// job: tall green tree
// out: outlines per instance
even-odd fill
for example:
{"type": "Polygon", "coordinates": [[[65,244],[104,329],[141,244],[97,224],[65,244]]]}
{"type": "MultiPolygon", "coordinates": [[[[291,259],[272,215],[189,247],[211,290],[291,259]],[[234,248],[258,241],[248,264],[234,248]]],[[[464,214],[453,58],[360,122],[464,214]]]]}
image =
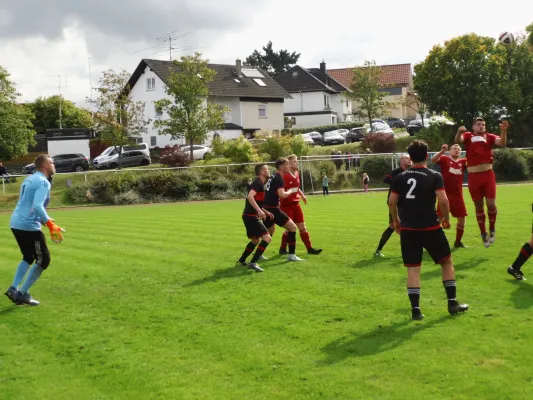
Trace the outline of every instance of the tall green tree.
{"type": "Polygon", "coordinates": [[[121,166],[122,147],[133,143],[144,133],[146,133],[150,120],[145,118],[145,103],[140,101],[133,101],[128,83],[130,75],[126,70],[117,71],[110,69],[103,72],[99,81],[98,90],[98,95],[96,99],[87,99],[88,102],[93,105],[96,111],[94,121],[94,127],[101,141],[111,146],[115,146],[119,151],[120,155],[119,160],[119,166],[121,166]]]}
{"type": "Polygon", "coordinates": [[[10,79],[10,75],[6,69],[0,66],[0,159],[7,160],[22,157],[26,155],[28,151],[28,146],[35,144],[34,140],[35,132],[32,125],[32,120],[33,116],[29,108],[17,103],[19,95],[16,90],[15,85],[10,79]]]}
{"type": "Polygon", "coordinates": [[[61,126],[64,128],[90,128],[92,124],[91,114],[88,110],[77,107],[73,102],[60,97],[58,94],[54,96],[37,98],[34,102],[28,104],[34,115],[34,127],[37,133],[43,132],[50,129],[60,128],[59,108],[61,103],[61,126]]]}
{"type": "Polygon", "coordinates": [[[385,116],[393,105],[383,99],[387,96],[387,92],[382,91],[381,78],[382,71],[380,67],[376,65],[376,61],[365,61],[363,66],[354,68],[352,82],[350,86],[351,91],[346,94],[347,98],[357,103],[357,110],[353,113],[362,118],[367,118],[372,128],[372,119],[385,116]]]}
{"type": "Polygon", "coordinates": [[[531,45],[533,46],[533,23],[526,27],[527,37],[527,42],[531,45]]]}
{"type": "Polygon", "coordinates": [[[262,49],[262,51],[255,50],[251,55],[246,58],[245,62],[247,65],[259,67],[265,71],[271,76],[276,76],[292,68],[298,61],[300,57],[301,53],[292,52],[283,49],[276,52],[273,50],[273,46],[270,40],[262,49]]]}
{"type": "Polygon", "coordinates": [[[172,139],[185,138],[190,145],[190,155],[193,159],[193,142],[203,142],[207,137],[208,132],[219,129],[224,123],[224,115],[229,109],[216,104],[208,104],[207,99],[209,93],[208,86],[214,79],[216,72],[208,67],[208,61],[201,58],[201,54],[197,53],[193,56],[183,56],[180,61],[175,61],[167,82],[166,92],[172,99],[163,99],[155,102],[156,107],[166,114],[166,118],[154,121],[154,125],[159,131],[159,135],[170,135],[172,139]]]}

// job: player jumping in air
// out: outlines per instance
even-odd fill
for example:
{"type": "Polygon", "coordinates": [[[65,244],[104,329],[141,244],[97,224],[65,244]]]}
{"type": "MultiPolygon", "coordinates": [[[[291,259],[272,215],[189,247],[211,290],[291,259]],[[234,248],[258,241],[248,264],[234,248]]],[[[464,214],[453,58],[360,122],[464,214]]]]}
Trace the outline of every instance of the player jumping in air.
{"type": "MultiPolygon", "coordinates": [[[[508,268],[507,272],[511,275],[517,280],[526,280],[522,271],[521,272],[521,268],[533,254],[533,225],[532,228],[532,235],[529,241],[524,244],[521,249],[517,257],[512,265],[508,268]]],[[[532,206],[532,213],[533,211],[533,204],[532,206]]]]}
{"type": "Polygon", "coordinates": [[[50,179],[55,172],[55,167],[51,158],[46,155],[39,155],[34,162],[36,172],[25,179],[21,186],[19,200],[11,218],[10,226],[22,254],[23,258],[18,267],[12,284],[4,294],[16,304],[25,304],[36,306],[40,303],[31,297],[29,290],[49,265],[51,259],[44,235],[41,231],[41,224],[46,225],[50,230],[52,241],[60,244],[63,240],[63,229],[56,225],[46,212],[45,207],[50,197],[50,179]],[[31,268],[24,282],[22,282],[31,265],[35,260],[35,264],[31,268]]]}
{"type": "MultiPolygon", "coordinates": [[[[467,212],[464,201],[462,188],[464,177],[464,172],[466,168],[466,159],[460,158],[461,152],[461,147],[456,144],[451,147],[449,156],[445,154],[448,149],[448,144],[444,144],[439,152],[434,155],[431,160],[434,164],[439,164],[444,181],[445,191],[448,198],[451,216],[457,218],[456,237],[454,247],[459,248],[467,248],[462,242],[465,227],[467,212]]],[[[442,214],[438,206],[437,211],[438,216],[442,219],[442,214]]]]}
{"type": "Polygon", "coordinates": [[[262,209],[265,195],[264,187],[265,183],[270,177],[270,170],[266,164],[259,164],[255,166],[256,179],[249,185],[242,218],[246,229],[248,238],[251,240],[246,247],[241,257],[238,261],[238,264],[245,266],[258,272],[264,272],[257,263],[260,260],[265,258],[262,255],[271,241],[271,237],[263,222],[267,218],[273,218],[273,215],[262,209]],[[254,250],[257,245],[257,249],[249,264],[245,261],[254,250]]]}
{"type": "Polygon", "coordinates": [[[408,269],[407,289],[412,309],[412,320],[422,320],[424,316],[420,309],[420,275],[423,252],[425,248],[436,264],[440,264],[442,268],[442,278],[448,301],[448,310],[451,315],[468,310],[468,305],[459,303],[456,298],[456,286],[455,273],[449,244],[442,228],[450,228],[449,215],[449,205],[445,192],[442,174],[427,168],[428,146],[424,141],[415,140],[410,144],[408,151],[413,163],[413,167],[398,175],[393,183],[389,203],[391,213],[396,233],[400,233],[401,249],[404,264],[408,269]],[[437,198],[442,212],[442,226],[435,209],[435,205],[437,198]]]}
{"type": "MultiPolygon", "coordinates": [[[[298,228],[302,242],[305,244],[308,254],[317,255],[321,253],[323,249],[313,249],[310,236],[307,230],[303,213],[300,203],[300,197],[306,205],[307,203],[307,198],[300,188],[300,179],[298,167],[298,159],[296,155],[291,155],[287,157],[289,164],[289,170],[283,177],[285,190],[289,190],[293,188],[299,189],[286,198],[281,200],[281,210],[294,221],[298,228]]],[[[282,241],[279,253],[281,255],[287,255],[288,231],[285,231],[282,236],[282,241]]]]}
{"type": "Polygon", "coordinates": [[[280,207],[280,200],[286,199],[292,194],[297,192],[300,188],[294,187],[288,191],[284,190],[284,183],[283,176],[289,172],[289,161],[285,158],[280,158],[274,163],[277,171],[268,181],[265,186],[266,195],[265,193],[264,209],[272,213],[273,218],[266,220],[265,225],[268,229],[271,237],[275,231],[275,225],[285,228],[288,233],[287,240],[289,252],[287,261],[304,261],[295,255],[296,243],[296,233],[297,227],[293,220],[282,211],[280,207]]]}
{"type": "Polygon", "coordinates": [[[484,246],[487,248],[495,241],[495,226],[497,214],[496,201],[496,182],[495,175],[493,171],[493,160],[492,147],[495,145],[501,147],[505,147],[507,142],[507,132],[509,125],[508,120],[502,120],[499,125],[501,132],[501,137],[486,132],[486,125],[483,118],[476,118],[473,125],[473,132],[467,132],[464,126],[460,127],[455,138],[457,144],[464,143],[466,151],[469,190],[476,209],[476,216],[484,246]],[[486,216],[484,208],[484,199],[487,205],[488,211],[490,235],[487,234],[486,227],[486,216]]]}
{"type": "MultiPolygon", "coordinates": [[[[411,161],[408,155],[405,155],[400,158],[399,163],[399,167],[393,170],[385,178],[383,182],[389,184],[389,190],[387,198],[387,206],[388,204],[391,192],[391,186],[394,180],[398,175],[406,170],[411,165],[411,161]]],[[[389,210],[389,226],[383,233],[377,248],[374,254],[377,257],[384,257],[382,251],[385,245],[391,236],[394,232],[394,226],[392,216],[389,210]]]]}

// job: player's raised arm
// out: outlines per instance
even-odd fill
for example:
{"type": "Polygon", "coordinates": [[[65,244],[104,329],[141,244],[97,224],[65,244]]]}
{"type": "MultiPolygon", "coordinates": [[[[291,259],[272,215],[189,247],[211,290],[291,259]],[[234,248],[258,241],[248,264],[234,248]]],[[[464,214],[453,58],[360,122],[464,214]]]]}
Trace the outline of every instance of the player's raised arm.
{"type": "Polygon", "coordinates": [[[443,144],[440,151],[434,155],[431,159],[432,162],[436,164],[438,164],[439,161],[441,156],[445,154],[446,151],[448,151],[448,146],[447,144],[443,144]]]}
{"type": "Polygon", "coordinates": [[[509,125],[508,121],[503,119],[499,125],[500,129],[500,135],[495,141],[495,145],[501,147],[506,147],[507,143],[507,132],[509,125]]]}
{"type": "Polygon", "coordinates": [[[459,127],[458,131],[455,137],[455,142],[456,144],[460,144],[464,143],[464,141],[463,134],[467,131],[465,127],[466,126],[462,126],[460,127],[459,127]]]}

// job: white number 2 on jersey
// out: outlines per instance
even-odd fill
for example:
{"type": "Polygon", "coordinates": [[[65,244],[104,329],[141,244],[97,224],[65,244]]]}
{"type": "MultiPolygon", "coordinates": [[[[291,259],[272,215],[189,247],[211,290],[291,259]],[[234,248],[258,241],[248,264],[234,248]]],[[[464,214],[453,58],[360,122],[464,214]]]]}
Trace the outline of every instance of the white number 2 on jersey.
{"type": "Polygon", "coordinates": [[[411,186],[406,196],[407,199],[415,199],[415,195],[412,194],[415,188],[417,183],[416,179],[412,178],[410,178],[407,182],[408,185],[412,185],[411,186]]]}

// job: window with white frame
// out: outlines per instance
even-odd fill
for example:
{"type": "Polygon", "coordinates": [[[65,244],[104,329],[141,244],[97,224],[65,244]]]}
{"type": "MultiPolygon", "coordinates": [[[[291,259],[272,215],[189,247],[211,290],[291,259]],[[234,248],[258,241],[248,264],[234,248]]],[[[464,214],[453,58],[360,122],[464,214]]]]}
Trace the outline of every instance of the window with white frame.
{"type": "Polygon", "coordinates": [[[325,94],[324,97],[324,105],[325,107],[329,107],[330,103],[330,100],[329,95],[325,94]]]}
{"type": "Polygon", "coordinates": [[[157,136],[151,136],[150,138],[151,146],[157,146],[157,136]]]}
{"type": "Polygon", "coordinates": [[[258,107],[258,114],[259,118],[267,118],[267,106],[264,104],[260,104],[258,107]]]}
{"type": "Polygon", "coordinates": [[[150,77],[146,79],[147,84],[146,85],[147,91],[150,91],[155,90],[155,77],[150,77]]]}

